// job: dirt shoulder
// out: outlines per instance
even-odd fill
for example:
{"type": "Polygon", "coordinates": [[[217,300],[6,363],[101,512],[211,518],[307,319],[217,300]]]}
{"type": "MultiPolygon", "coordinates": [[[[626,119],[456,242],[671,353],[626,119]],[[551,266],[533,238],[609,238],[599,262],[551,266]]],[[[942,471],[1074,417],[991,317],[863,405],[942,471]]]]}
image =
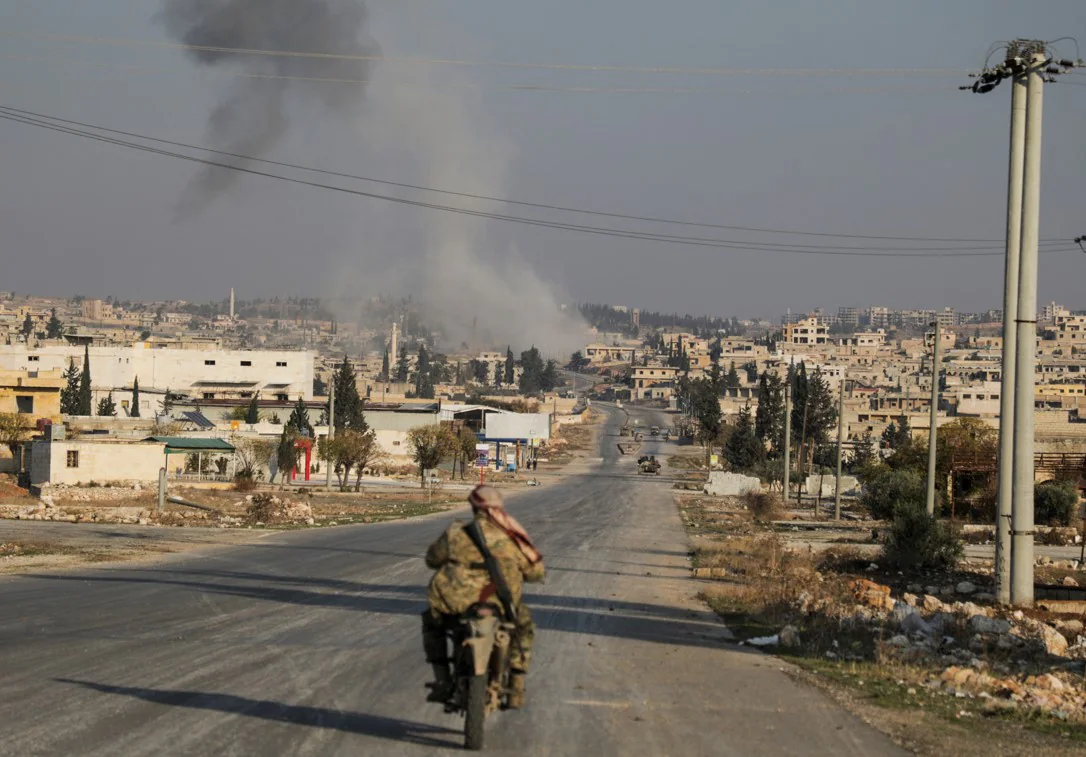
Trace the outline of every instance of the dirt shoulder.
{"type": "Polygon", "coordinates": [[[810,548],[801,529],[775,530],[770,523],[795,514],[768,511],[759,519],[741,498],[720,498],[676,493],[676,501],[693,546],[693,576],[700,582],[702,598],[724,619],[740,644],[758,647],[792,663],[791,676],[815,686],[906,747],[922,755],[1072,755],[1086,751],[1086,686],[1082,683],[1086,649],[1075,632],[1082,632],[1081,622],[1036,610],[1023,614],[997,608],[984,591],[991,578],[968,563],[957,573],[904,576],[873,564],[871,550],[860,551],[850,544],[837,544],[821,551],[810,548]]]}
{"type": "Polygon", "coordinates": [[[77,525],[61,522],[39,522],[0,520],[0,575],[60,570],[78,567],[91,563],[104,563],[152,559],[165,555],[200,548],[252,543],[273,532],[257,529],[221,529],[156,527],[115,524],[95,524],[77,525]]]}

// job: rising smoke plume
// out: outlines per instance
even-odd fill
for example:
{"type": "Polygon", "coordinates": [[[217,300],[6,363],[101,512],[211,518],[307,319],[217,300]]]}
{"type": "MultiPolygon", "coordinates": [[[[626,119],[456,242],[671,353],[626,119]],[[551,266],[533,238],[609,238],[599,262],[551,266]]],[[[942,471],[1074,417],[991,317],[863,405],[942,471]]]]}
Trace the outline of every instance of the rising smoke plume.
{"type": "MultiPolygon", "coordinates": [[[[158,18],[173,39],[191,47],[186,54],[200,65],[216,68],[231,68],[243,74],[221,97],[207,120],[207,143],[217,149],[260,158],[286,134],[289,124],[288,107],[293,100],[319,104],[333,113],[349,114],[363,97],[370,61],[239,53],[230,50],[273,51],[292,53],[327,53],[350,56],[375,56],[379,50],[366,34],[367,11],[361,0],[165,0],[158,18]],[[360,81],[323,86],[301,78],[350,79],[360,81]]],[[[239,173],[207,166],[193,181],[181,203],[183,211],[199,210],[236,181],[239,173]]],[[[244,166],[248,161],[234,161],[244,166]]]]}
{"type": "MultiPolygon", "coordinates": [[[[439,326],[450,349],[466,341],[473,349],[511,346],[519,352],[534,344],[549,357],[566,358],[585,343],[587,328],[574,306],[563,309],[560,304],[570,302],[560,287],[561,270],[557,267],[541,272],[509,241],[513,228],[498,221],[432,210],[415,209],[392,214],[387,206],[363,205],[357,220],[361,233],[349,263],[333,283],[339,295],[396,293],[424,304],[429,325],[439,326]]],[[[509,195],[507,172],[516,149],[481,95],[457,71],[413,72],[410,87],[378,80],[370,94],[368,111],[357,131],[362,146],[373,152],[395,153],[398,179],[407,176],[429,186],[494,197],[509,195]]],[[[507,211],[498,204],[423,194],[424,200],[473,209],[507,211]]],[[[574,239],[557,231],[547,239],[555,244],[575,243],[574,239]]]]}

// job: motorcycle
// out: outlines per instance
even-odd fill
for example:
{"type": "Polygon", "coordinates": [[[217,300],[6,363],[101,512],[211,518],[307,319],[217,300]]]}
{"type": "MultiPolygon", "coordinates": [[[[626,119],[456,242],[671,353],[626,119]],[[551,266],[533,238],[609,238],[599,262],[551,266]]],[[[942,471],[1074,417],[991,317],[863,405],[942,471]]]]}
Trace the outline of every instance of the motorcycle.
{"type": "Polygon", "coordinates": [[[510,653],[516,626],[502,618],[500,609],[490,604],[477,604],[469,608],[448,631],[453,645],[453,673],[456,685],[453,695],[445,704],[445,711],[459,713],[464,716],[465,748],[471,750],[482,750],[484,742],[484,723],[487,715],[506,707],[509,693],[510,653]]]}

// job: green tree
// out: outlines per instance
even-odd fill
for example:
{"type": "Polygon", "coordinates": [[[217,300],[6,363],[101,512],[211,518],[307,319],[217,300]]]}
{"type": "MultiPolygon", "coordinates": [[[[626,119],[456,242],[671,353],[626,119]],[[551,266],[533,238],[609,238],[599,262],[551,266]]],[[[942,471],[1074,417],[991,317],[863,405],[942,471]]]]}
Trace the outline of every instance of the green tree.
{"type": "Polygon", "coordinates": [[[431,372],[431,363],[429,354],[424,345],[420,345],[417,359],[415,389],[416,396],[420,398],[432,399],[435,395],[433,380],[431,372]]]}
{"type": "Polygon", "coordinates": [[[875,462],[874,441],[869,431],[865,431],[860,440],[855,444],[851,458],[848,464],[850,471],[854,473],[864,471],[875,462]]]}
{"type": "Polygon", "coordinates": [[[821,372],[821,368],[817,368],[807,381],[807,440],[815,446],[825,445],[832,430],[836,428],[837,416],[836,403],[827,383],[821,372]]]}
{"type": "Polygon", "coordinates": [[[740,378],[734,362],[732,360],[728,371],[723,380],[724,382],[724,386],[729,389],[738,389],[741,384],[740,378]]]}
{"type": "Polygon", "coordinates": [[[510,346],[507,346],[507,351],[504,365],[503,382],[505,385],[510,386],[514,383],[515,375],[515,363],[513,353],[510,346]]]}
{"type": "Polygon", "coordinates": [[[387,382],[390,378],[390,369],[389,352],[386,347],[383,354],[382,365],[381,369],[380,380],[387,382]]]}
{"type": "Polygon", "coordinates": [[[57,339],[61,337],[63,332],[63,326],[57,315],[56,308],[51,308],[51,316],[47,324],[46,331],[47,337],[51,339],[57,339]]]}
{"type": "Polygon", "coordinates": [[[690,411],[697,425],[698,436],[699,440],[705,446],[707,467],[714,443],[723,430],[722,414],[717,393],[711,384],[707,379],[702,378],[689,381],[690,411]]]}
{"type": "Polygon", "coordinates": [[[494,387],[499,389],[502,387],[504,375],[504,365],[500,362],[496,362],[494,365],[494,370],[493,383],[494,387]]]}
{"type": "Polygon", "coordinates": [[[924,476],[918,471],[909,469],[895,470],[885,466],[876,466],[875,470],[871,470],[864,476],[861,503],[866,506],[873,517],[879,519],[892,519],[899,510],[911,508],[923,508],[926,497],[926,488],[924,476]]]}
{"type": "Polygon", "coordinates": [[[116,416],[116,406],[112,396],[112,392],[109,392],[106,397],[100,399],[97,405],[97,410],[96,414],[99,416],[116,416]]]}
{"type": "Polygon", "coordinates": [[[244,421],[249,424],[256,424],[260,422],[259,403],[259,393],[254,393],[250,400],[245,412],[244,421]]]}
{"type": "Polygon", "coordinates": [[[334,425],[336,434],[347,428],[363,432],[368,429],[364,416],[364,403],[358,392],[354,370],[346,354],[343,361],[334,378],[335,386],[335,406],[334,425]]]}
{"type": "Polygon", "coordinates": [[[297,464],[297,458],[298,452],[295,446],[296,438],[296,431],[288,422],[283,428],[276,452],[277,467],[280,474],[280,489],[282,489],[297,464]]]}
{"type": "Polygon", "coordinates": [[[400,348],[400,352],[395,373],[395,381],[401,383],[408,381],[409,373],[409,360],[406,345],[400,348]]]}
{"type": "Polygon", "coordinates": [[[21,327],[20,332],[25,340],[29,341],[29,337],[33,332],[34,328],[33,321],[30,314],[27,312],[21,327]]]}
{"type": "Polygon", "coordinates": [[[139,387],[138,376],[135,376],[133,384],[132,397],[129,415],[134,418],[140,418],[140,391],[139,387]]]}
{"type": "Polygon", "coordinates": [[[912,438],[903,416],[900,427],[892,421],[883,431],[881,437],[882,442],[890,449],[895,450],[902,448],[909,443],[912,438]]]}
{"type": "Polygon", "coordinates": [[[300,395],[288,419],[287,424],[295,429],[298,435],[312,438],[314,434],[312,425],[310,421],[307,408],[303,399],[300,395]]]}
{"type": "Polygon", "coordinates": [[[755,415],[755,434],[764,443],[771,443],[777,452],[780,452],[784,418],[783,382],[779,376],[763,372],[759,379],[758,398],[758,403],[755,415]]]}
{"type": "Polygon", "coordinates": [[[65,415],[79,415],[79,391],[80,373],[74,363],[74,358],[70,358],[69,366],[65,371],[63,375],[67,385],[61,390],[61,413],[65,415]]]}
{"type": "Polygon", "coordinates": [[[84,361],[79,383],[79,408],[78,415],[90,416],[92,412],[92,402],[91,379],[89,356],[89,346],[85,346],[85,354],[84,361]]]}
{"type": "Polygon", "coordinates": [[[728,439],[724,449],[724,455],[732,469],[736,471],[748,471],[754,469],[765,460],[765,446],[757,437],[749,405],[745,405],[739,412],[735,427],[728,439]]]}
{"type": "Polygon", "coordinates": [[[313,382],[313,396],[327,396],[328,392],[328,387],[325,381],[321,377],[320,375],[314,375],[313,382]]]}
{"type": "Polygon", "coordinates": [[[426,470],[437,468],[443,459],[451,453],[456,442],[447,427],[436,425],[427,425],[413,428],[409,430],[407,438],[408,444],[412,452],[412,457],[418,466],[420,480],[424,480],[426,470]]]}
{"type": "Polygon", "coordinates": [[[141,331],[139,337],[140,341],[146,341],[151,338],[152,332],[149,330],[145,329],[141,331]]]}
{"type": "Polygon", "coordinates": [[[26,417],[17,413],[0,413],[0,444],[6,445],[13,456],[17,453],[19,445],[30,439],[34,432],[34,428],[26,417]]]}
{"type": "Polygon", "coordinates": [[[171,414],[174,403],[174,399],[170,391],[169,387],[167,387],[164,393],[163,399],[159,402],[160,410],[160,414],[167,416],[171,414]]]}
{"type": "Polygon", "coordinates": [[[519,383],[520,392],[527,395],[539,393],[543,388],[544,373],[546,366],[538,349],[533,345],[527,350],[521,353],[521,366],[522,370],[519,383]]]}
{"type": "Polygon", "coordinates": [[[802,443],[804,434],[804,422],[808,391],[808,381],[805,364],[802,360],[797,367],[789,366],[789,377],[792,387],[792,400],[791,431],[794,443],[802,443]]]}
{"type": "Polygon", "coordinates": [[[1078,515],[1079,495],[1075,481],[1049,481],[1035,486],[1034,497],[1036,518],[1036,523],[1052,526],[1069,526],[1078,515]]]}
{"type": "Polygon", "coordinates": [[[356,471],[355,491],[360,490],[362,476],[366,468],[372,466],[385,456],[377,442],[375,434],[372,430],[356,431],[348,429],[337,435],[330,441],[325,436],[318,444],[318,451],[320,458],[333,467],[339,479],[341,490],[346,491],[348,486],[352,469],[356,471]]]}
{"type": "Polygon", "coordinates": [[[543,391],[550,391],[561,385],[561,379],[558,373],[557,364],[555,360],[551,359],[546,362],[541,378],[541,387],[543,391]]]}

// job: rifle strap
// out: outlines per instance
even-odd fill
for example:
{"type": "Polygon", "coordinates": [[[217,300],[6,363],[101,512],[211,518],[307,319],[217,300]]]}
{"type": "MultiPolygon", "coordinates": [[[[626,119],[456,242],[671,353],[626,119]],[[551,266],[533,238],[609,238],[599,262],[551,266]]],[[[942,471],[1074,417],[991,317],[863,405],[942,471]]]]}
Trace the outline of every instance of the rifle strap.
{"type": "Polygon", "coordinates": [[[516,615],[515,608],[511,592],[499,565],[490,550],[477,520],[473,521],[462,528],[480,552],[502,607],[506,622],[515,622],[516,615]]]}

